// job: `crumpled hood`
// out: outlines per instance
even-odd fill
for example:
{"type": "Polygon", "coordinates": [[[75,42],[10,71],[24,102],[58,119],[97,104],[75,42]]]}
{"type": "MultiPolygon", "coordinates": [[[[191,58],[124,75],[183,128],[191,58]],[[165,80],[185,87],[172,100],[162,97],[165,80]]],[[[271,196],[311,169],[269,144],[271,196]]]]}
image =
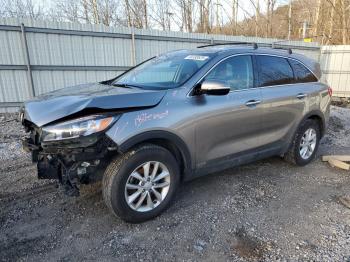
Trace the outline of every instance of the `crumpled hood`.
{"type": "Polygon", "coordinates": [[[157,91],[118,87],[96,83],[93,83],[64,88],[42,95],[24,103],[24,118],[30,121],[39,127],[60,119],[90,108],[105,110],[113,110],[142,107],[148,107],[157,105],[165,95],[166,91],[157,91]]]}

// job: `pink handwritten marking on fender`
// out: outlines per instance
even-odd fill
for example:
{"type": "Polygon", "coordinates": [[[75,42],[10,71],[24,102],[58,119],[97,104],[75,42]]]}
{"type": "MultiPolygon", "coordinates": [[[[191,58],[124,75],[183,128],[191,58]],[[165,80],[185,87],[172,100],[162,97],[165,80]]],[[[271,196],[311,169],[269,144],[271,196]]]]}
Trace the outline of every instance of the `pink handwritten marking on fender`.
{"type": "Polygon", "coordinates": [[[159,113],[150,113],[152,114],[145,113],[139,114],[135,119],[135,126],[138,127],[142,125],[144,123],[151,120],[159,120],[164,118],[169,115],[169,113],[167,109],[166,111],[159,113]]]}

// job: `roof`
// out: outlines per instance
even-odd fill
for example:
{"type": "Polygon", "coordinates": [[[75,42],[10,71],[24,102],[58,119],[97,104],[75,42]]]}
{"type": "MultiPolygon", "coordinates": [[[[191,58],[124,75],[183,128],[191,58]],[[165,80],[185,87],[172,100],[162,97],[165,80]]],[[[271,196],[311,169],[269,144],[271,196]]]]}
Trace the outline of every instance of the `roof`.
{"type": "Polygon", "coordinates": [[[191,54],[204,55],[208,54],[229,55],[233,55],[235,54],[246,53],[265,54],[292,58],[300,61],[306,65],[310,69],[314,72],[317,77],[321,77],[321,72],[320,67],[318,62],[303,55],[297,53],[293,53],[290,48],[283,49],[279,48],[263,47],[259,47],[258,45],[250,43],[235,43],[231,44],[223,44],[202,46],[198,48],[193,49],[189,49],[177,50],[169,53],[176,52],[183,52],[191,54]]]}
{"type": "Polygon", "coordinates": [[[293,57],[293,54],[291,50],[292,49],[286,48],[287,49],[277,48],[259,47],[255,44],[231,44],[233,45],[227,44],[217,44],[219,45],[215,45],[201,46],[197,48],[193,49],[186,49],[176,50],[168,52],[166,53],[181,52],[196,54],[216,54],[214,53],[220,54],[229,53],[227,54],[244,53],[248,52],[259,53],[271,54],[278,55],[289,56],[293,57]]]}

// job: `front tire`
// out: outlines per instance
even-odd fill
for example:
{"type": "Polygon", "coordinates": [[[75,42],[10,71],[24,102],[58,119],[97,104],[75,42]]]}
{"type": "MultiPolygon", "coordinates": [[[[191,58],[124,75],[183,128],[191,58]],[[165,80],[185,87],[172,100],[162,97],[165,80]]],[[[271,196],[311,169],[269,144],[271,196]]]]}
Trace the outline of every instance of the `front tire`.
{"type": "Polygon", "coordinates": [[[300,166],[304,166],[310,163],[315,157],[318,149],[319,143],[321,137],[320,126],[315,120],[311,119],[307,119],[301,124],[296,133],[293,140],[289,150],[285,155],[284,158],[287,162],[300,166]]]}
{"type": "Polygon", "coordinates": [[[169,207],[173,199],[180,180],[180,173],[177,161],[171,153],[165,148],[151,144],[147,144],[135,148],[111,161],[105,172],[103,179],[103,197],[107,205],[113,214],[128,222],[135,223],[143,222],[157,216],[169,207]]]}

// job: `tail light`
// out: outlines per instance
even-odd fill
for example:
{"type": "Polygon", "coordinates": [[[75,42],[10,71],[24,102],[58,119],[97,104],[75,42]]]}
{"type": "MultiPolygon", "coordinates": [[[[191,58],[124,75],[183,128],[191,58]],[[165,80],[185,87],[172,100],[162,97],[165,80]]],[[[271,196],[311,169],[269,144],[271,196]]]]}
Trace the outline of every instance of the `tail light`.
{"type": "Polygon", "coordinates": [[[328,93],[330,97],[332,96],[333,92],[333,91],[331,87],[328,87],[328,93]]]}

